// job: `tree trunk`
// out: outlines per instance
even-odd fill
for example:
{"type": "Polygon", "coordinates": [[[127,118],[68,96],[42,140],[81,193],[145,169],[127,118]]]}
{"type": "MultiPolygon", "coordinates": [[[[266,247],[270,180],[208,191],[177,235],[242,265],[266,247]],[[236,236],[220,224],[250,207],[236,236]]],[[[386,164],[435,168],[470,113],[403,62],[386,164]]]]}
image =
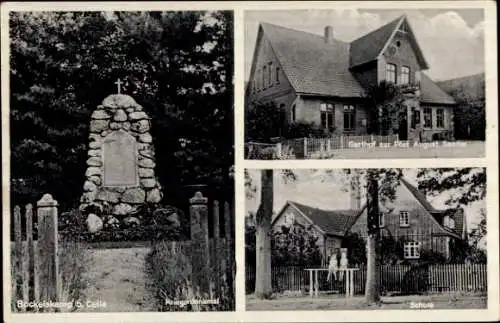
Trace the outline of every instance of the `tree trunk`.
{"type": "Polygon", "coordinates": [[[271,265],[271,222],[273,206],[273,170],[261,170],[261,201],[256,218],[256,267],[255,296],[261,299],[269,298],[272,294],[271,265]]]}
{"type": "Polygon", "coordinates": [[[368,170],[367,175],[367,229],[368,233],[367,246],[367,272],[365,294],[365,299],[367,303],[377,303],[380,301],[379,282],[379,274],[377,258],[377,254],[378,252],[377,247],[380,235],[379,218],[378,187],[378,182],[374,170],[368,170]]]}

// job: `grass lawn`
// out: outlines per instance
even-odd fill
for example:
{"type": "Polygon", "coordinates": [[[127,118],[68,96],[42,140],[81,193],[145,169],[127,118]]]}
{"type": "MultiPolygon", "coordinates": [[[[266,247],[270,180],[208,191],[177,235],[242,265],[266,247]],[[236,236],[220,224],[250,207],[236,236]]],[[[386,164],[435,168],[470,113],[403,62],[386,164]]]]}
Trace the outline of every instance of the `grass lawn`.
{"type": "Polygon", "coordinates": [[[462,143],[466,146],[452,147],[448,147],[444,146],[424,148],[425,147],[416,147],[404,148],[396,147],[384,148],[380,147],[368,148],[351,148],[340,150],[335,150],[326,156],[321,156],[317,154],[311,157],[311,159],[353,159],[376,158],[480,158],[485,156],[485,142],[481,141],[466,141],[462,143]]]}
{"type": "Polygon", "coordinates": [[[369,306],[365,304],[363,296],[358,296],[348,299],[342,296],[337,295],[323,296],[312,298],[308,296],[296,297],[279,297],[269,300],[258,300],[252,295],[247,295],[246,300],[246,310],[251,311],[260,310],[264,311],[283,310],[340,310],[369,309],[412,309],[412,305],[421,305],[420,309],[432,307],[432,309],[483,309],[487,308],[487,296],[455,296],[452,294],[441,294],[437,295],[425,295],[382,297],[382,303],[378,306],[369,306]]]}

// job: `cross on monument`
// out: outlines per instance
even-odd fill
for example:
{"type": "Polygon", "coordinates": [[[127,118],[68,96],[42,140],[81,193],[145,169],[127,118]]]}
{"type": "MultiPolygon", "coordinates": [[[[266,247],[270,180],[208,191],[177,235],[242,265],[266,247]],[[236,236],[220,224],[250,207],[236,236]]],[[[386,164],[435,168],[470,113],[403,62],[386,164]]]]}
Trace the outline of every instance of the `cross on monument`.
{"type": "Polygon", "coordinates": [[[123,84],[121,80],[118,78],[116,82],[113,84],[116,84],[118,88],[118,94],[122,93],[121,92],[121,85],[123,84]]]}

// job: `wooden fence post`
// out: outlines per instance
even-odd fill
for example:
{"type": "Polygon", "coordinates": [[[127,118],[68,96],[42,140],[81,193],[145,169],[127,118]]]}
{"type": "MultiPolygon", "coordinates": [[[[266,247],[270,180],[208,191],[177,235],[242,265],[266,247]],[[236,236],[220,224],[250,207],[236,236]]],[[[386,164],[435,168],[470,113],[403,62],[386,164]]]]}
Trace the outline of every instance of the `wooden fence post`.
{"type": "Polygon", "coordinates": [[[209,295],[209,278],[210,280],[209,271],[209,243],[208,220],[208,209],[207,205],[208,199],[203,196],[201,192],[196,192],[193,197],[189,200],[190,204],[191,243],[192,249],[191,255],[193,287],[200,292],[200,296],[209,295]]]}
{"type": "MultiPolygon", "coordinates": [[[[15,206],[14,211],[14,230],[15,242],[14,257],[15,261],[14,265],[15,270],[14,271],[15,277],[11,277],[14,279],[13,289],[14,300],[15,302],[19,301],[24,300],[23,289],[23,263],[24,257],[22,236],[21,217],[21,209],[19,206],[15,206]]],[[[26,307],[22,307],[17,309],[24,312],[26,307]]]]}
{"type": "Polygon", "coordinates": [[[59,301],[60,297],[60,283],[58,253],[58,233],[57,220],[58,216],[57,201],[53,199],[50,194],[45,194],[37,203],[38,225],[38,250],[39,278],[39,283],[40,301],[59,301]]]}
{"type": "Polygon", "coordinates": [[[307,137],[304,137],[304,159],[308,158],[307,157],[307,137]]]}
{"type": "Polygon", "coordinates": [[[213,207],[213,238],[214,252],[213,252],[215,260],[213,264],[214,268],[215,291],[218,298],[220,291],[220,279],[221,279],[220,275],[221,259],[224,255],[222,253],[220,241],[220,234],[219,211],[219,202],[215,199],[213,207]]]}
{"type": "Polygon", "coordinates": [[[276,143],[276,157],[279,158],[281,157],[282,153],[282,143],[276,143]]]}
{"type": "MultiPolygon", "coordinates": [[[[232,237],[232,227],[233,223],[232,219],[234,219],[234,214],[229,202],[225,201],[224,204],[224,219],[226,242],[225,246],[226,252],[225,251],[226,274],[226,278],[227,286],[229,290],[228,292],[231,299],[234,299],[234,293],[236,281],[235,280],[236,265],[234,244],[232,237]]],[[[233,204],[234,206],[234,199],[233,204]]]]}
{"type": "Polygon", "coordinates": [[[27,264],[28,272],[28,286],[34,286],[31,288],[29,288],[28,298],[30,301],[34,301],[38,300],[38,282],[36,279],[38,273],[35,270],[35,246],[33,236],[33,207],[31,203],[26,206],[26,228],[27,244],[28,260],[27,264]]]}

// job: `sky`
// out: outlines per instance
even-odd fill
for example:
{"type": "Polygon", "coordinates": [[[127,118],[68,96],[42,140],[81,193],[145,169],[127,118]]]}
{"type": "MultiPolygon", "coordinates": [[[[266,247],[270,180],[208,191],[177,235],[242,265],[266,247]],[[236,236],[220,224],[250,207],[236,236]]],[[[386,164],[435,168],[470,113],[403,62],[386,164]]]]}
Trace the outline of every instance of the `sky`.
{"type": "MultiPolygon", "coordinates": [[[[350,193],[348,190],[348,180],[342,171],[331,171],[328,173],[324,170],[302,169],[294,169],[293,171],[297,177],[295,181],[286,180],[281,174],[279,169],[274,172],[274,195],[273,212],[278,213],[288,200],[315,207],[326,210],[341,209],[349,209],[350,199],[350,193]]],[[[252,184],[256,187],[256,192],[251,198],[247,197],[245,205],[245,214],[256,213],[260,199],[260,170],[249,169],[248,171],[252,179],[252,184]]],[[[478,216],[480,208],[486,208],[485,200],[471,204],[463,209],[467,219],[467,227],[470,229],[476,227],[479,220],[478,216]]],[[[436,196],[428,196],[428,201],[437,209],[445,209],[448,207],[445,203],[448,198],[450,193],[444,193],[436,196]]],[[[417,186],[417,169],[403,169],[403,177],[412,185],[417,186]]],[[[366,192],[363,188],[361,191],[361,205],[365,200],[366,192]]]]}
{"type": "Polygon", "coordinates": [[[425,72],[436,81],[484,72],[484,13],[482,9],[424,9],[418,10],[350,9],[348,10],[304,10],[246,11],[245,16],[245,79],[247,81],[256,40],[259,22],[265,22],[286,27],[322,35],[325,26],[329,25],[333,27],[335,39],[349,42],[362,36],[372,31],[404,14],[406,14],[430,68],[425,72]]]}

